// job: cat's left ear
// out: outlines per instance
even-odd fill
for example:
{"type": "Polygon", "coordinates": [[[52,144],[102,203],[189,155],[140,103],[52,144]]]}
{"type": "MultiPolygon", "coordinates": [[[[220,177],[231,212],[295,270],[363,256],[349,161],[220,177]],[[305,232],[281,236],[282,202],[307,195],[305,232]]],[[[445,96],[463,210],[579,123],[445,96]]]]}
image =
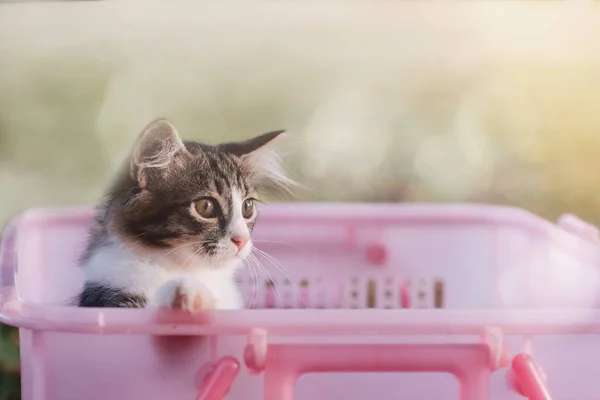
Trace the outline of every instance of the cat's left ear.
{"type": "Polygon", "coordinates": [[[143,130],[140,134],[133,150],[130,163],[132,178],[137,180],[141,188],[145,187],[148,182],[148,178],[150,174],[155,175],[158,173],[164,175],[168,174],[171,168],[188,153],[183,142],[179,136],[174,126],[167,119],[158,119],[153,121],[147,126],[143,130]]]}
{"type": "Polygon", "coordinates": [[[275,144],[285,137],[285,130],[278,130],[263,134],[242,142],[228,143],[220,146],[222,150],[237,156],[249,167],[255,180],[258,185],[268,183],[285,186],[290,186],[296,183],[286,176],[281,166],[281,159],[279,155],[276,151],[275,144]]]}

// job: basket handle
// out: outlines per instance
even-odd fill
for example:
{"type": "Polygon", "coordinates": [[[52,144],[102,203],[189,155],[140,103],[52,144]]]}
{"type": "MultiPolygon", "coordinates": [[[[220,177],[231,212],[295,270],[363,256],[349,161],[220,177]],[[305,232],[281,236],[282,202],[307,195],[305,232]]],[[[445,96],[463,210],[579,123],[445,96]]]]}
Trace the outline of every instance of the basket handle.
{"type": "Polygon", "coordinates": [[[489,380],[493,367],[489,347],[483,343],[468,344],[458,343],[446,344],[365,344],[361,345],[343,344],[336,345],[322,344],[274,344],[268,346],[264,371],[265,377],[265,400],[293,400],[295,380],[304,373],[340,372],[447,372],[456,376],[459,381],[461,400],[480,400],[486,397],[489,390],[489,380]]]}
{"type": "Polygon", "coordinates": [[[600,233],[597,227],[587,222],[582,220],[576,216],[572,214],[567,213],[560,216],[557,222],[558,226],[576,235],[585,240],[595,244],[600,244],[600,233]]]}
{"type": "Polygon", "coordinates": [[[240,370],[240,363],[233,357],[227,356],[220,359],[213,364],[210,364],[202,368],[199,372],[203,375],[201,388],[196,400],[222,400],[228,393],[240,370]]]}
{"type": "Polygon", "coordinates": [[[515,356],[511,365],[510,376],[511,384],[518,393],[530,400],[552,400],[543,372],[531,356],[525,353],[520,353],[515,356]]]}

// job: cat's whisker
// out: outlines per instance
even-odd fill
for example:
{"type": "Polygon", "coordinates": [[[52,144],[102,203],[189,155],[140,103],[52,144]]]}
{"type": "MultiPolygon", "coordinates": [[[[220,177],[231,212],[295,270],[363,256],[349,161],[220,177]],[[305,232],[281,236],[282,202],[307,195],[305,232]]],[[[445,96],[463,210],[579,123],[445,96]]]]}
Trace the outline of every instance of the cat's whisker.
{"type": "Polygon", "coordinates": [[[218,245],[208,261],[210,267],[218,267],[222,261],[226,258],[227,254],[227,248],[220,245],[218,245]]]}
{"type": "Polygon", "coordinates": [[[247,259],[252,263],[255,274],[254,288],[255,286],[256,288],[256,292],[258,295],[258,287],[259,283],[261,280],[259,276],[259,273],[265,278],[262,280],[267,279],[267,274],[265,274],[264,269],[260,264],[253,254],[250,254],[247,259]]]}
{"type": "Polygon", "coordinates": [[[249,258],[245,261],[248,261],[248,265],[252,274],[252,288],[251,295],[249,300],[249,304],[248,308],[254,308],[255,304],[257,300],[258,280],[258,273],[252,259],[250,258],[249,258]]]}
{"type": "Polygon", "coordinates": [[[144,232],[142,233],[133,237],[138,238],[135,242],[131,244],[132,247],[136,247],[143,239],[143,237],[148,233],[144,232]]]}
{"type": "Polygon", "coordinates": [[[175,247],[163,254],[159,257],[155,259],[153,261],[157,261],[161,260],[176,251],[184,247],[190,246],[193,245],[200,245],[206,243],[203,241],[194,241],[196,242],[191,242],[180,245],[175,247]]]}
{"type": "MultiPolygon", "coordinates": [[[[289,276],[289,271],[283,264],[267,253],[259,249],[254,248],[257,252],[274,265],[284,276],[288,281],[292,281],[289,276]]],[[[298,298],[301,301],[304,308],[309,308],[304,300],[304,299],[296,285],[291,284],[298,298]]]]}
{"type": "Polygon", "coordinates": [[[320,255],[301,246],[291,243],[280,241],[267,240],[257,239],[253,239],[253,242],[257,244],[265,243],[272,244],[278,244],[288,246],[302,251],[308,254],[316,257],[320,257],[320,255]]]}
{"type": "Polygon", "coordinates": [[[201,251],[201,248],[199,248],[191,253],[181,265],[183,268],[187,268],[188,266],[188,262],[192,262],[194,259],[194,258],[198,256],[201,251]]]}
{"type": "MultiPolygon", "coordinates": [[[[289,270],[286,267],[273,257],[267,253],[257,248],[254,248],[255,251],[273,264],[280,269],[280,271],[284,273],[285,274],[289,274],[289,270]]],[[[289,279],[289,275],[285,277],[289,279]]]]}
{"type": "Polygon", "coordinates": [[[285,308],[284,307],[284,304],[283,299],[277,287],[277,283],[269,272],[252,253],[249,257],[253,257],[257,263],[257,264],[264,272],[267,278],[272,285],[272,289],[274,289],[275,294],[277,302],[279,303],[281,309],[285,308]]]}

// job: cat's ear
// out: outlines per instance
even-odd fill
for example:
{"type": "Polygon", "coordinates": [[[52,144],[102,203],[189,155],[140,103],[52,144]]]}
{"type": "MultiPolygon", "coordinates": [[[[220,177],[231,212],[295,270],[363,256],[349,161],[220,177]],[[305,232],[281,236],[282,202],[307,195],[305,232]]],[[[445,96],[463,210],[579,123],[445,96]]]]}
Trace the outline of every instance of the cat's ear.
{"type": "Polygon", "coordinates": [[[279,138],[283,137],[285,133],[285,130],[277,130],[260,135],[242,142],[234,142],[221,145],[222,149],[227,152],[234,154],[239,157],[248,159],[252,157],[253,154],[257,154],[261,152],[261,149],[266,149],[279,138]]]}
{"type": "Polygon", "coordinates": [[[167,119],[157,119],[152,122],[143,129],[137,140],[132,153],[130,163],[130,169],[133,179],[137,180],[141,187],[146,187],[148,171],[161,172],[166,172],[186,154],[188,153],[183,142],[179,136],[174,126],[167,119]]]}
{"type": "Polygon", "coordinates": [[[295,182],[286,176],[281,165],[281,159],[276,150],[275,144],[281,140],[285,135],[285,130],[278,130],[263,134],[242,142],[228,143],[221,146],[222,150],[233,154],[239,157],[247,166],[252,171],[252,175],[257,185],[271,185],[282,186],[288,188],[295,185],[295,182]]]}

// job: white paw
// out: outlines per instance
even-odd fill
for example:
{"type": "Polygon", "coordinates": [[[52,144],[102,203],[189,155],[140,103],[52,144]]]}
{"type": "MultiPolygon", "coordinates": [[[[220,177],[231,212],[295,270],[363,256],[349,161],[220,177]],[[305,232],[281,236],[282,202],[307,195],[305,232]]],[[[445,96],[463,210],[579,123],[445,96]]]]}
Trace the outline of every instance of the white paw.
{"type": "Polygon", "coordinates": [[[193,312],[197,312],[208,309],[213,309],[215,304],[214,298],[211,292],[202,284],[196,280],[183,278],[169,281],[160,287],[148,304],[148,308],[165,308],[193,312]]]}

